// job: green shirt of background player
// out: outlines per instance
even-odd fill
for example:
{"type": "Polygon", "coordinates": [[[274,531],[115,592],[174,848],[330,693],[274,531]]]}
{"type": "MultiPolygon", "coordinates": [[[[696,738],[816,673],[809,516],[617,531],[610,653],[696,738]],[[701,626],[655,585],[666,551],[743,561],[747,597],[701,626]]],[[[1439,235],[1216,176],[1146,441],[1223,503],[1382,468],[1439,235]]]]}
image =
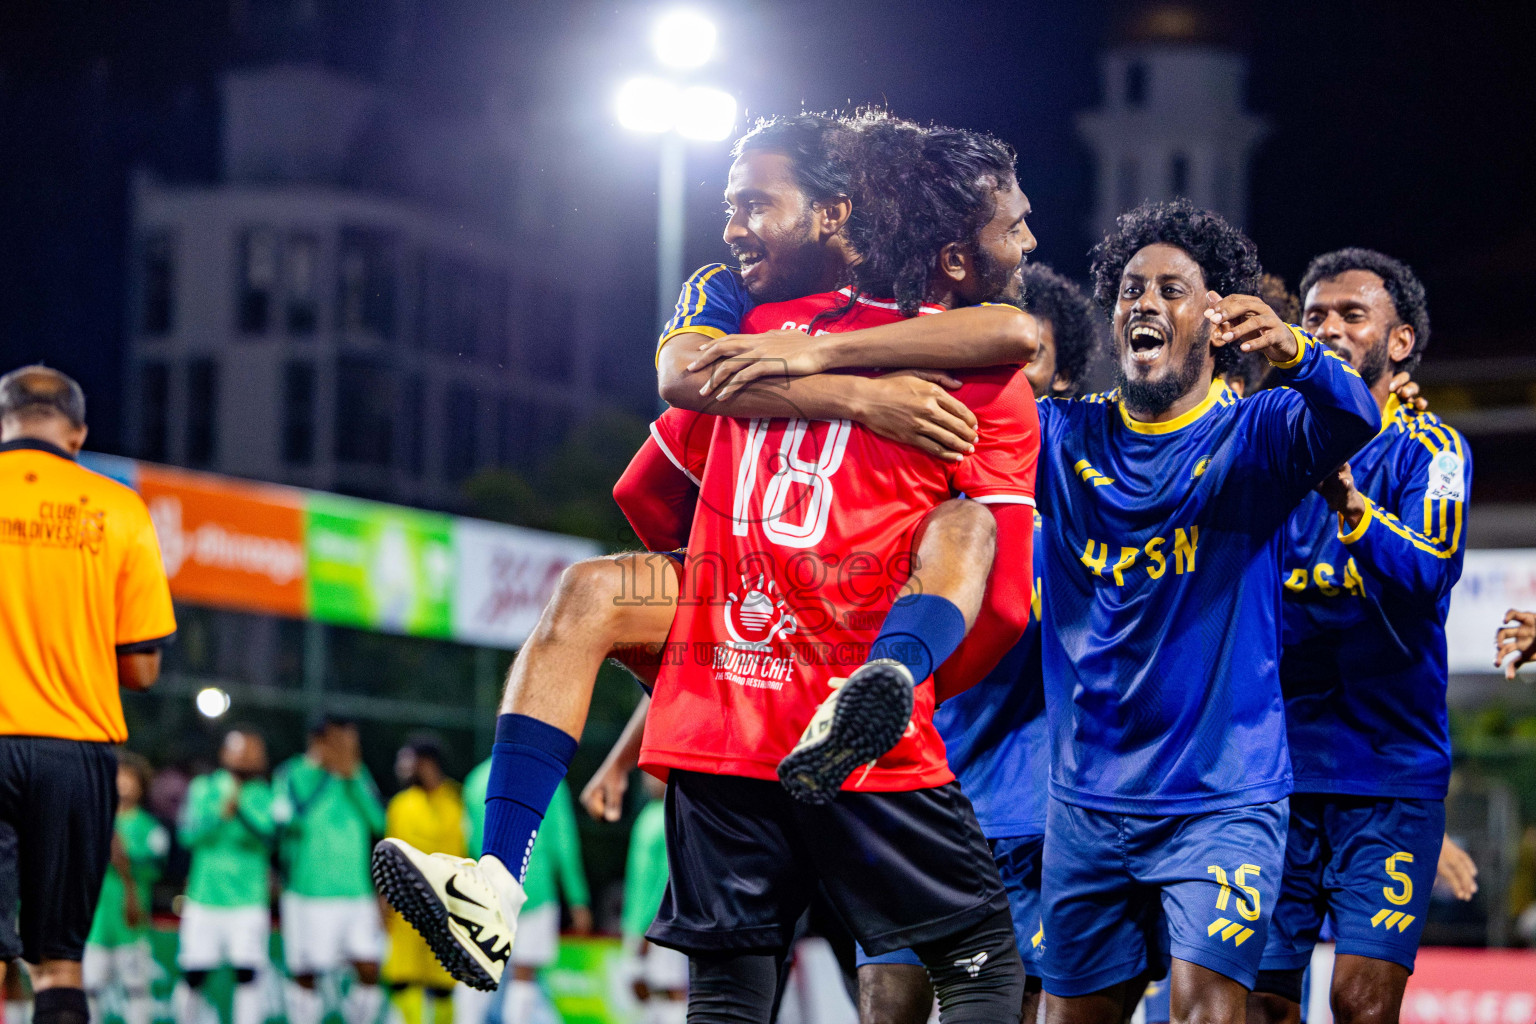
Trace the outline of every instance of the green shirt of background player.
{"type": "MultiPolygon", "coordinates": [[[[384,834],[385,812],[377,787],[354,746],[343,750],[333,743],[289,759],[279,767],[273,778],[273,816],[279,828],[281,861],[286,874],[284,891],[312,898],[346,898],[371,897],[374,892],[369,873],[369,855],[375,841],[384,834]]],[[[356,731],[339,728],[330,731],[356,738],[356,731]]]]}
{"type": "Polygon", "coordinates": [[[150,886],[160,877],[170,845],[169,832],[139,805],[145,791],[144,774],[138,767],[139,760],[126,753],[121,756],[118,774],[119,805],[114,824],[115,839],[111,866],[105,875],[101,894],[87,941],[88,945],[112,949],[136,943],[147,934],[150,914],[150,886]]]}
{"type": "Polygon", "coordinates": [[[665,836],[665,819],[664,800],[652,797],[637,816],[631,832],[626,863],[621,928],[626,945],[639,946],[659,910],[668,880],[668,867],[665,836]]]}
{"type": "Polygon", "coordinates": [[[235,772],[226,767],[192,780],[178,827],[178,838],[192,853],[186,899],[213,908],[265,906],[269,903],[269,849],[275,833],[272,790],[269,784],[248,768],[238,766],[235,772]]]}
{"type": "MultiPolygon", "coordinates": [[[[582,863],[580,841],[571,793],[566,782],[562,781],[553,796],[548,814],[538,831],[524,884],[527,900],[523,909],[525,913],[554,902],[563,896],[571,911],[573,931],[579,934],[590,934],[592,927],[589,890],[582,863]]],[[[466,777],[463,788],[467,839],[470,855],[477,858],[481,855],[485,813],[485,800],[490,762],[487,758],[466,777]]]]}

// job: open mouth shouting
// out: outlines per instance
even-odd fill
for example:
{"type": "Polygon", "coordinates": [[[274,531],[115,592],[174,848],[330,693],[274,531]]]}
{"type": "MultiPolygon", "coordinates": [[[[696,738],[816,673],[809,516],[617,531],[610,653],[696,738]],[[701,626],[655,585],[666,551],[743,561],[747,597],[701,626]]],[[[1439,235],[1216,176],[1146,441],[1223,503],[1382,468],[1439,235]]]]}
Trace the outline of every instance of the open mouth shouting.
{"type": "Polygon", "coordinates": [[[1149,368],[1156,363],[1167,347],[1169,339],[1167,331],[1160,326],[1145,320],[1137,320],[1127,325],[1126,334],[1127,348],[1130,365],[1142,368],[1149,368]]]}

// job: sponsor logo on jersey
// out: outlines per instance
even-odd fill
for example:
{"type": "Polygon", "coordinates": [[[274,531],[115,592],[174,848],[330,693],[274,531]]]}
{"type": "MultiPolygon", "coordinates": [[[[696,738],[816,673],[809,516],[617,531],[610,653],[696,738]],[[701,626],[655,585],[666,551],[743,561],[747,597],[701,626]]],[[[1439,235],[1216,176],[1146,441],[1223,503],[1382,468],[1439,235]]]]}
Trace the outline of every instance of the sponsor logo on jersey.
{"type": "Polygon", "coordinates": [[[1451,500],[1460,501],[1464,499],[1464,484],[1463,461],[1461,457],[1450,451],[1443,451],[1436,454],[1429,467],[1426,497],[1430,500],[1451,500]]]}

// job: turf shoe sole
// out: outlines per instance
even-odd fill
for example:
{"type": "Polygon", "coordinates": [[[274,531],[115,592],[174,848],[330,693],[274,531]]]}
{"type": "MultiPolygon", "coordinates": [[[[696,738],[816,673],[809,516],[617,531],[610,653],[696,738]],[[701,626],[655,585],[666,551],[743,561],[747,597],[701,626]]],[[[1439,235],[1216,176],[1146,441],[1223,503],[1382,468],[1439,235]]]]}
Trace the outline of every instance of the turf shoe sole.
{"type": "Polygon", "coordinates": [[[872,762],[892,749],[901,739],[911,719],[914,703],[914,682],[907,667],[891,659],[877,659],[857,667],[846,681],[822,702],[793,750],[779,762],[777,773],[781,783],[795,799],[814,804],[831,803],[850,774],[860,766],[872,762]]]}
{"type": "Polygon", "coordinates": [[[376,845],[370,862],[373,884],[397,912],[420,934],[443,967],[458,981],[481,991],[495,991],[508,963],[516,926],[504,918],[499,895],[473,860],[440,854],[427,855],[399,839],[385,839],[376,845]]]}

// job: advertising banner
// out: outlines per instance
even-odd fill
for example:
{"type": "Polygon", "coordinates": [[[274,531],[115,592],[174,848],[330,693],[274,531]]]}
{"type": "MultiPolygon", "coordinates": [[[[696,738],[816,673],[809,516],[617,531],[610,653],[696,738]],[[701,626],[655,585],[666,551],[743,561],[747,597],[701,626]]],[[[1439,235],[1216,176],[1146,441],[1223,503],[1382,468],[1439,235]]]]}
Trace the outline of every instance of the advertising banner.
{"type": "Polygon", "coordinates": [[[1536,549],[1481,549],[1466,551],[1462,576],[1453,591],[1447,624],[1448,661],[1451,673],[1491,673],[1497,671],[1493,663],[1495,633],[1509,608],[1536,609],[1536,549]]]}
{"type": "Polygon", "coordinates": [[[308,493],[305,510],[309,615],[327,623],[414,635],[446,638],[452,635],[452,516],[316,492],[308,493]]]}
{"type": "Polygon", "coordinates": [[[305,615],[303,491],[184,471],[151,464],[139,464],[136,483],[154,522],[173,596],[194,603],[300,618],[305,615]]]}
{"type": "Polygon", "coordinates": [[[464,642],[503,647],[519,647],[530,633],[564,569],[575,562],[601,553],[601,547],[594,542],[549,533],[461,518],[453,524],[453,543],[456,561],[453,634],[464,642]]]}
{"type": "Polygon", "coordinates": [[[1529,1024],[1536,1019],[1536,952],[1525,950],[1426,948],[1420,950],[1405,993],[1400,1018],[1402,1024],[1529,1024]]]}

